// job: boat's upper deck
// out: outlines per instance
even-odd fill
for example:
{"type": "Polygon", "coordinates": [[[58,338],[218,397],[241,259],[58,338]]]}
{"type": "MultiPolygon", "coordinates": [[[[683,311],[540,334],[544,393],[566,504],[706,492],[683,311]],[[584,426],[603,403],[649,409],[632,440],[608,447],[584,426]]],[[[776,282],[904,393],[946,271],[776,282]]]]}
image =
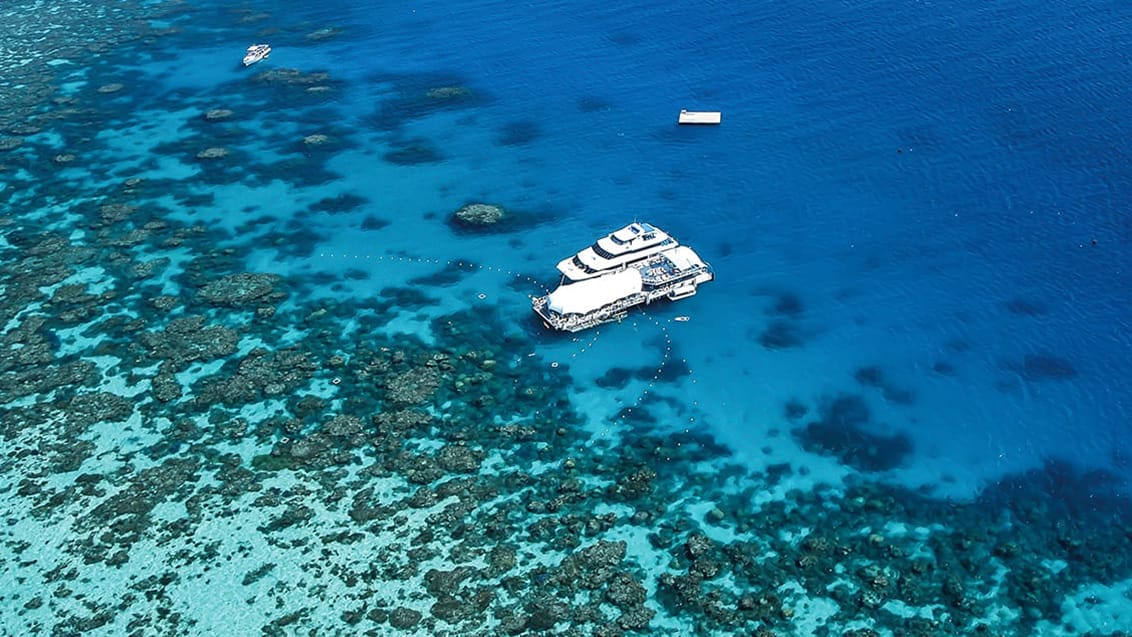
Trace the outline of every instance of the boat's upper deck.
{"type": "Polygon", "coordinates": [[[597,276],[607,271],[644,259],[658,252],[678,245],[677,241],[662,230],[650,224],[642,222],[634,222],[599,239],[594,243],[571,257],[563,260],[558,264],[558,269],[571,280],[581,280],[597,276]]]}
{"type": "Polygon", "coordinates": [[[658,287],[677,280],[685,278],[704,270],[710,270],[710,266],[700,258],[696,252],[687,246],[678,246],[663,251],[632,267],[640,270],[642,279],[645,285],[653,287],[658,287]]]}
{"type": "Polygon", "coordinates": [[[650,224],[639,222],[634,222],[596,241],[591,247],[598,256],[607,259],[612,259],[623,254],[645,249],[651,246],[661,245],[671,238],[668,234],[650,224]]]}

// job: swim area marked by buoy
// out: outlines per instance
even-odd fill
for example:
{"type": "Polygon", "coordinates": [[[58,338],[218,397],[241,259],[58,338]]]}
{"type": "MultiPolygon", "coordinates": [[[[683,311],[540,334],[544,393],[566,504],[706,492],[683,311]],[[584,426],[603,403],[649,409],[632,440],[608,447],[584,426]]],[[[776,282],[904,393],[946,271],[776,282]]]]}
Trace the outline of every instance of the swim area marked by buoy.
{"type": "MultiPolygon", "coordinates": [[[[488,264],[470,262],[462,260],[442,260],[438,258],[407,255],[366,255],[343,253],[325,252],[318,255],[324,259],[379,262],[380,263],[426,265],[485,271],[505,275],[528,283],[536,290],[542,290],[541,295],[549,294],[550,290],[528,275],[488,264]]],[[[673,347],[672,339],[665,323],[674,322],[687,322],[691,318],[687,316],[678,316],[670,321],[662,321],[641,310],[639,315],[658,329],[664,341],[657,366],[642,392],[625,408],[620,411],[617,420],[623,421],[650,396],[662,376],[671,356],[673,347]]],[[[602,332],[601,328],[597,327],[581,335],[576,335],[573,340],[577,345],[570,354],[570,359],[575,360],[581,355],[592,349],[597,343],[602,332]]],[[[481,301],[486,300],[488,295],[480,291],[475,297],[481,301]]],[[[561,362],[553,360],[548,363],[551,368],[558,368],[561,362]]],[[[698,407],[698,401],[693,400],[691,404],[693,408],[698,407]]],[[[534,357],[538,352],[529,352],[526,357],[534,357]]],[[[694,415],[689,417],[689,424],[694,423],[694,415]]],[[[696,379],[690,376],[689,381],[695,385],[696,379]]],[[[688,368],[686,359],[684,362],[685,368],[688,368]]]]}
{"type": "Polygon", "coordinates": [[[641,311],[641,315],[659,329],[664,340],[663,348],[660,361],[641,393],[631,405],[623,410],[619,415],[619,419],[623,420],[632,415],[634,409],[638,407],[650,394],[663,373],[672,351],[672,342],[671,337],[665,325],[649,314],[641,311]]]}
{"type": "MultiPolygon", "coordinates": [[[[536,295],[549,294],[550,290],[530,276],[522,273],[488,264],[472,262],[460,259],[454,260],[443,260],[439,258],[399,254],[393,255],[369,255],[333,252],[323,252],[318,255],[323,259],[357,261],[365,261],[395,265],[401,264],[446,267],[454,267],[462,270],[491,272],[504,275],[531,285],[534,290],[543,290],[536,295]]],[[[574,342],[580,344],[570,354],[570,360],[574,359],[594,346],[600,335],[600,330],[594,330],[585,340],[575,337],[574,342]]],[[[488,299],[488,293],[480,291],[475,295],[480,302],[488,299]]],[[[549,364],[554,369],[561,363],[554,361],[549,364]]],[[[527,357],[534,356],[537,352],[530,352],[527,357]]]]}

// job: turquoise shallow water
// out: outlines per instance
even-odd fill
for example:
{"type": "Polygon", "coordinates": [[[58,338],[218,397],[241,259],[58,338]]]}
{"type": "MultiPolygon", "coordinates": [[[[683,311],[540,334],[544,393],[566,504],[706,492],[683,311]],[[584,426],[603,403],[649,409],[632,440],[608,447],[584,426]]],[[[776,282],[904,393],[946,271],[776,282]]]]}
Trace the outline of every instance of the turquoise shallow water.
{"type": "Polygon", "coordinates": [[[3,547],[1,632],[71,634],[405,633],[410,634],[1115,634],[1132,624],[1129,518],[1129,258],[1128,11],[1123,5],[858,3],[828,5],[419,3],[411,7],[263,2],[240,6],[90,5],[75,1],[48,11],[31,2],[8,11],[0,123],[0,273],[3,547]],[[529,297],[555,285],[555,262],[631,219],[651,221],[700,251],[718,277],[694,296],[573,337],[547,333],[529,311],[529,297]],[[488,230],[460,227],[451,214],[469,201],[503,205],[507,219],[488,230]],[[678,128],[679,108],[722,110],[721,127],[678,128]],[[244,46],[270,41],[272,57],[247,70],[238,65],[244,46]]]}

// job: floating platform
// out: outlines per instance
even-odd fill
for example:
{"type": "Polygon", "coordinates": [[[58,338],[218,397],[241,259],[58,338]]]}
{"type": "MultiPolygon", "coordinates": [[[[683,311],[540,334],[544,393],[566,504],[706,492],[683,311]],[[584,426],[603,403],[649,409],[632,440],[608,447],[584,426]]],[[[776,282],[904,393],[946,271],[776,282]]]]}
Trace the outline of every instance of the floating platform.
{"type": "Polygon", "coordinates": [[[720,111],[690,111],[683,109],[679,112],[678,123],[681,125],[720,125],[722,114],[720,111]]]}
{"type": "Polygon", "coordinates": [[[532,297],[532,309],[541,317],[548,328],[572,332],[576,332],[605,323],[623,320],[631,308],[662,299],[677,301],[695,295],[699,285],[714,279],[712,268],[687,246],[677,246],[625,266],[621,269],[592,278],[560,285],[555,291],[540,297],[532,297]]]}

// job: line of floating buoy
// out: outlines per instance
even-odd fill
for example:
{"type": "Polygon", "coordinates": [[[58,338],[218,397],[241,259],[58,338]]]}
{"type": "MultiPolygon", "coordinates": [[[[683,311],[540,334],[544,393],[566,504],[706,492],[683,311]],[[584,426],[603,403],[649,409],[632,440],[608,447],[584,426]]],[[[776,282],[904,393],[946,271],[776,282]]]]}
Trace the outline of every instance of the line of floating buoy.
{"type": "MultiPolygon", "coordinates": [[[[588,342],[572,353],[571,358],[577,358],[578,355],[585,352],[596,344],[597,340],[601,333],[599,329],[592,330],[592,336],[588,342]]],[[[577,337],[573,337],[573,342],[577,343],[580,339],[577,337]]]]}
{"type": "Polygon", "coordinates": [[[320,258],[361,259],[383,261],[389,261],[425,264],[454,266],[464,268],[486,270],[524,280],[543,290],[543,294],[549,294],[550,290],[530,276],[504,268],[494,266],[489,264],[447,260],[443,261],[439,258],[407,255],[378,255],[324,252],[319,254],[320,258]]]}
{"type": "Polygon", "coordinates": [[[634,409],[642,403],[648,396],[664,371],[671,353],[672,345],[671,337],[665,325],[655,318],[645,312],[640,314],[660,329],[661,333],[665,340],[665,347],[660,362],[653,375],[642,392],[636,399],[631,406],[626,408],[620,416],[621,421],[631,415],[634,409]]]}
{"type": "MultiPolygon", "coordinates": [[[[433,257],[406,255],[379,255],[324,252],[318,255],[322,258],[364,260],[444,266],[483,270],[506,275],[525,281],[542,290],[544,295],[551,291],[531,276],[488,264],[468,262],[461,260],[444,260],[433,257]]],[[[642,311],[641,315],[659,329],[665,340],[665,346],[659,363],[651,378],[642,392],[622,413],[619,418],[623,420],[632,414],[633,410],[647,399],[666,368],[672,351],[672,340],[665,323],[642,311]]],[[[601,329],[591,331],[592,336],[583,344],[571,353],[570,359],[575,359],[595,346],[601,334],[601,329]]],[[[670,320],[677,322],[690,322],[690,316],[681,315],[670,320]]],[[[549,366],[556,369],[560,367],[560,361],[550,361],[549,366]]],[[[488,294],[481,292],[476,295],[479,300],[485,300],[488,294]]],[[[694,385],[697,381],[689,370],[690,380],[694,385]]],[[[537,352],[529,352],[526,357],[536,357],[537,352]]],[[[698,407],[698,401],[692,401],[692,407],[698,407]]],[[[690,416],[689,423],[693,423],[696,417],[690,416]]],[[[683,362],[687,368],[686,358],[683,362]]],[[[579,340],[576,336],[574,342],[579,340]]],[[[340,383],[340,379],[334,379],[340,383]]]]}

